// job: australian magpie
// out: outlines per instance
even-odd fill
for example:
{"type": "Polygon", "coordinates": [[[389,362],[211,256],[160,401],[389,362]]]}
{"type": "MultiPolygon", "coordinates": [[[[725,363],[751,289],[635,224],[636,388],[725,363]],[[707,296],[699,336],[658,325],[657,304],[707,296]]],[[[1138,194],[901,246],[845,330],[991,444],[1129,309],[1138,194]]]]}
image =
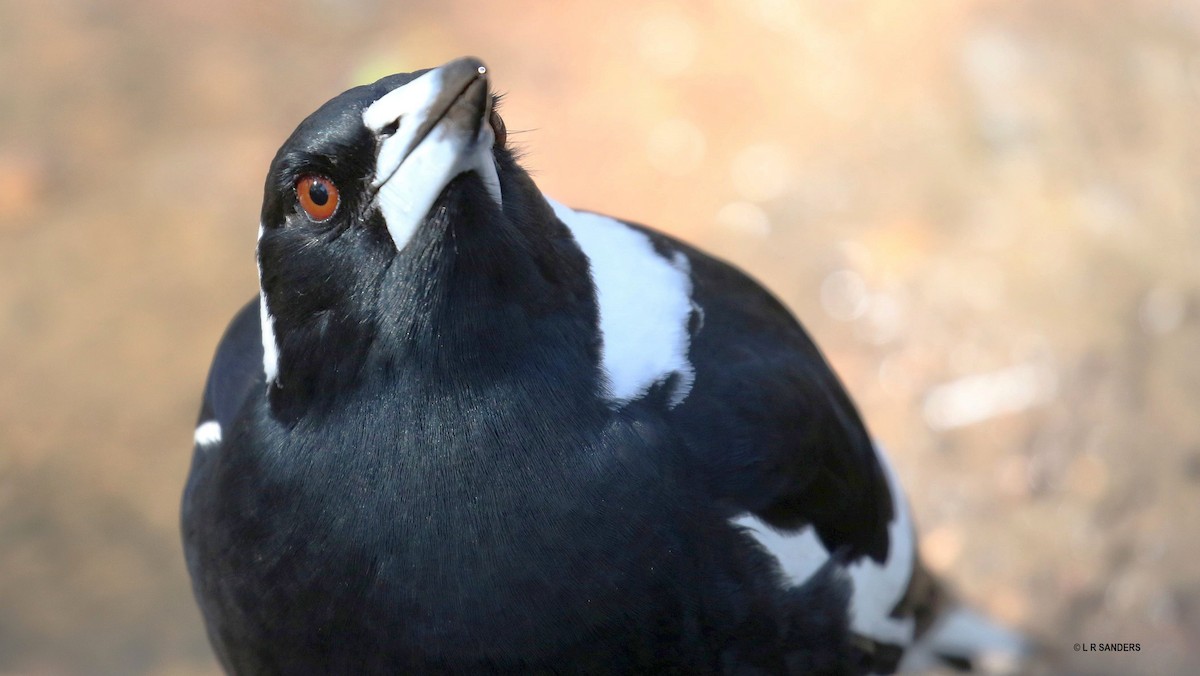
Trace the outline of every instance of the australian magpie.
{"type": "Polygon", "coordinates": [[[855,673],[893,670],[908,651],[965,665],[1001,631],[951,605],[919,563],[904,497],[843,387],[803,329],[783,305],[742,271],[646,227],[567,207],[544,196],[514,157],[482,62],[465,57],[438,68],[387,77],[337,96],[303,121],[274,157],[267,176],[257,250],[261,293],[235,316],[216,352],[206,386],[181,513],[186,559],[211,641],[225,670],[237,674],[380,673],[855,673]]]}

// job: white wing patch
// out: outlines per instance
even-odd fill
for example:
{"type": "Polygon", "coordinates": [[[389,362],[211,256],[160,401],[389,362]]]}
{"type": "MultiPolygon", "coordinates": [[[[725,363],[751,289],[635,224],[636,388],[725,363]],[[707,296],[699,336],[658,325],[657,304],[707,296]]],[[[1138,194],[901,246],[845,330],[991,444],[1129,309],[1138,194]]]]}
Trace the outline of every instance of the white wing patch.
{"type": "Polygon", "coordinates": [[[602,369],[607,385],[604,397],[618,407],[644,396],[652,386],[676,375],[676,382],[670,394],[669,406],[673,407],[686,400],[695,379],[694,367],[689,360],[689,319],[694,306],[691,296],[690,262],[682,252],[675,252],[671,258],[665,258],[656,251],[648,236],[615,219],[597,214],[575,211],[553,200],[546,199],[559,219],[566,225],[588,260],[598,303],[602,350],[602,369]]]}
{"type": "Polygon", "coordinates": [[[473,170],[477,172],[497,204],[502,203],[498,176],[491,150],[494,142],[494,133],[489,123],[481,124],[478,133],[472,138],[447,123],[436,126],[406,158],[402,155],[413,140],[419,128],[429,115],[431,106],[443,88],[442,69],[435,69],[384,95],[365,109],[362,118],[366,127],[376,133],[391,124],[397,124],[397,130],[382,142],[377,155],[374,187],[379,189],[378,202],[392,240],[398,250],[402,249],[425,218],[442,190],[457,175],[473,170]]]}
{"type": "MultiPolygon", "coordinates": [[[[915,551],[914,532],[907,504],[897,478],[881,448],[876,444],[876,454],[887,478],[895,515],[888,527],[889,549],[887,560],[882,564],[865,557],[847,568],[853,584],[851,603],[852,630],[860,634],[892,644],[909,645],[914,639],[914,624],[912,618],[894,618],[889,615],[906,591],[912,574],[915,551]]],[[[813,528],[807,527],[794,534],[780,533],[752,515],[747,514],[734,519],[733,523],[746,529],[764,548],[778,559],[782,569],[794,585],[802,584],[828,560],[830,554],[821,543],[813,528]]]]}
{"type": "Polygon", "coordinates": [[[221,443],[222,437],[222,430],[220,424],[214,420],[210,420],[201,424],[195,429],[194,436],[194,443],[196,446],[205,447],[221,443]]]}
{"type": "Polygon", "coordinates": [[[960,606],[944,611],[915,645],[906,650],[899,666],[900,672],[919,673],[931,672],[944,664],[938,655],[960,656],[970,660],[974,671],[991,674],[1019,674],[1033,648],[1021,634],[998,624],[974,611],[960,606]]]}

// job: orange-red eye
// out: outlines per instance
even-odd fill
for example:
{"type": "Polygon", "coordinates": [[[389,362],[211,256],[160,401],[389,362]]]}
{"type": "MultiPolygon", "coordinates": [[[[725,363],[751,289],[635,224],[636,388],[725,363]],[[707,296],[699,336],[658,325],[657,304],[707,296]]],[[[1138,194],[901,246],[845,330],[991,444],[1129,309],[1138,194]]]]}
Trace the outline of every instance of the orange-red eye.
{"type": "Polygon", "coordinates": [[[339,195],[336,185],[329,179],[322,176],[309,174],[302,176],[297,182],[295,188],[300,206],[311,219],[318,222],[328,220],[336,211],[339,201],[339,195]]]}

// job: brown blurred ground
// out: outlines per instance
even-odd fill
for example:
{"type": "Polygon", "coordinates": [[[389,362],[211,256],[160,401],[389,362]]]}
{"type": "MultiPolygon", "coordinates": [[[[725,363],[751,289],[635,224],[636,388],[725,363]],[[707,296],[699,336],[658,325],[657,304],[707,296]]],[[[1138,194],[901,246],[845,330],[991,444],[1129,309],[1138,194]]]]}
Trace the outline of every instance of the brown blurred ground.
{"type": "Polygon", "coordinates": [[[976,604],[1036,635],[1049,649],[1039,671],[1076,674],[1200,673],[1200,55],[1200,3],[1177,1],[1077,2],[741,1],[569,4],[301,0],[268,8],[226,0],[192,3],[51,1],[0,5],[0,348],[0,674],[214,673],[181,560],[175,519],[198,397],[210,352],[231,313],[255,291],[253,250],[262,177],[276,145],[319,103],[354,83],[472,53],[485,58],[508,97],[504,115],[544,190],[566,202],[648,222],[738,262],[787,299],[823,345],[908,484],[930,562],[976,604]],[[1136,654],[1073,653],[1076,642],[1141,642],[1136,654]]]}

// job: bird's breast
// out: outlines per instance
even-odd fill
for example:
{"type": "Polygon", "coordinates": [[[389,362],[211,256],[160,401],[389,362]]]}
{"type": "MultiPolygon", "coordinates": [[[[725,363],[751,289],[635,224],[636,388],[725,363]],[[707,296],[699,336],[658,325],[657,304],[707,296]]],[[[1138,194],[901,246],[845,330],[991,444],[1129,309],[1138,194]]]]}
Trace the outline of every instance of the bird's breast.
{"type": "Polygon", "coordinates": [[[197,546],[211,553],[198,559],[217,562],[201,575],[202,593],[228,626],[286,636],[323,630],[431,649],[521,650],[577,641],[581,631],[639,612],[651,618],[679,600],[677,591],[663,591],[688,576],[680,570],[687,515],[670,518],[687,501],[675,494],[662,461],[665,439],[644,422],[622,421],[608,413],[545,412],[556,404],[539,401],[538,413],[523,407],[474,410],[462,402],[428,400],[371,407],[354,401],[337,414],[282,430],[260,415],[260,428],[230,440],[221,462],[194,497],[202,521],[197,546]],[[390,627],[391,635],[370,638],[378,627],[390,627]]]}

